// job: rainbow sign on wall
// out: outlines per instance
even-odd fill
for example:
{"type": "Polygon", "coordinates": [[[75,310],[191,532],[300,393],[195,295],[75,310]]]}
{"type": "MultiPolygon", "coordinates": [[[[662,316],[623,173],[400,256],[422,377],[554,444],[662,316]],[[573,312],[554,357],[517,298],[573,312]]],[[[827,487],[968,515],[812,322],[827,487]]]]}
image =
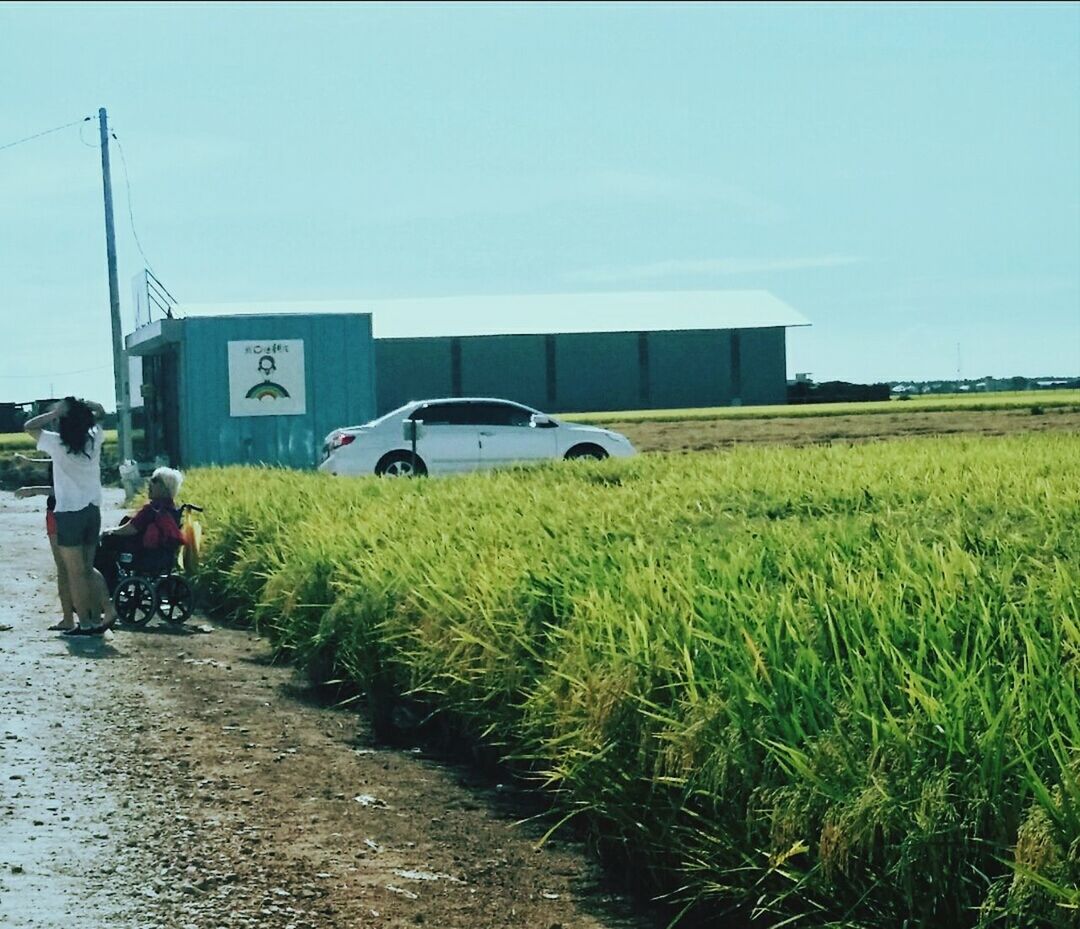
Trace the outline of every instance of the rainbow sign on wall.
{"type": "Polygon", "coordinates": [[[306,412],[304,351],[303,340],[267,340],[228,341],[230,416],[302,415],[306,412]]]}
{"type": "Polygon", "coordinates": [[[290,396],[287,390],[280,385],[269,381],[265,381],[250,388],[245,395],[245,399],[266,400],[275,400],[287,398],[290,396]]]}

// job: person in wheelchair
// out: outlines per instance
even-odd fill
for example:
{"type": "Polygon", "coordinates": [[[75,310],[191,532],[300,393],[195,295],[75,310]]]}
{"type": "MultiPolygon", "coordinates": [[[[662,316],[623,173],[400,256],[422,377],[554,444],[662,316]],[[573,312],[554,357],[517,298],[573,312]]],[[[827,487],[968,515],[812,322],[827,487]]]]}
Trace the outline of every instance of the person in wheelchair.
{"type": "Polygon", "coordinates": [[[110,594],[114,592],[119,579],[121,560],[130,561],[131,570],[144,574],[168,574],[177,558],[177,550],[183,541],[180,529],[181,513],[174,501],[183,480],[181,471],[160,466],[152,473],[148,487],[149,501],[132,517],[125,517],[117,527],[105,530],[101,534],[95,565],[105,578],[110,594]]]}

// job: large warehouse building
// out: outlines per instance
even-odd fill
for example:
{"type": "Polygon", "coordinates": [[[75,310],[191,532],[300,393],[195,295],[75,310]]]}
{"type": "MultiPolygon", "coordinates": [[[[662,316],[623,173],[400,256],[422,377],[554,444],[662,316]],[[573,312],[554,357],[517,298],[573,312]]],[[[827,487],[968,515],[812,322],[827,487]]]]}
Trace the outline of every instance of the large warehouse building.
{"type": "Polygon", "coordinates": [[[259,460],[293,464],[314,460],[317,442],[333,426],[362,422],[416,398],[483,396],[511,399],[552,413],[785,403],[786,397],[786,328],[810,323],[787,304],[764,291],[680,291],[499,296],[288,303],[178,305],[171,320],[142,317],[126,342],[129,355],[143,358],[142,373],[132,384],[133,402],[147,398],[147,432],[164,436],[155,452],[183,465],[259,460]],[[273,395],[262,375],[275,370],[290,377],[290,399],[273,395]],[[262,366],[247,373],[246,355],[262,366]]]}
{"type": "Polygon", "coordinates": [[[807,319],[767,292],[690,291],[544,295],[388,301],[372,308],[376,354],[377,400],[381,412],[418,397],[455,396],[489,396],[510,398],[552,413],[784,403],[786,396],[786,327],[808,325],[807,319]]]}

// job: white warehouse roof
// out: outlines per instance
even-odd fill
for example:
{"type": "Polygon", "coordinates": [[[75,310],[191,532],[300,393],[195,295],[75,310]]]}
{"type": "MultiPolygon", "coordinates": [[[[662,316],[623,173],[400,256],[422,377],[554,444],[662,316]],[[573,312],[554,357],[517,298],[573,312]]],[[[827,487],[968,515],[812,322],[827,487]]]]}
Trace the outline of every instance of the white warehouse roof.
{"type": "Polygon", "coordinates": [[[331,301],[218,304],[180,304],[174,309],[177,317],[342,313],[371,313],[374,338],[401,338],[639,331],[729,329],[806,326],[811,324],[804,316],[767,291],[672,291],[660,292],[582,293],[331,301]]]}

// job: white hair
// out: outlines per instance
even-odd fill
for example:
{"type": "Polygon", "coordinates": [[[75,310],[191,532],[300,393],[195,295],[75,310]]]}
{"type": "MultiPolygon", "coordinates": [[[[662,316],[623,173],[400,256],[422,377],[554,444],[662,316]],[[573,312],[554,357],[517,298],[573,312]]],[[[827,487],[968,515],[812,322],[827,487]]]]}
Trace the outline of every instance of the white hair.
{"type": "Polygon", "coordinates": [[[178,493],[183,480],[183,474],[178,470],[166,467],[159,467],[152,473],[151,478],[159,478],[168,490],[170,497],[175,499],[178,493]]]}

